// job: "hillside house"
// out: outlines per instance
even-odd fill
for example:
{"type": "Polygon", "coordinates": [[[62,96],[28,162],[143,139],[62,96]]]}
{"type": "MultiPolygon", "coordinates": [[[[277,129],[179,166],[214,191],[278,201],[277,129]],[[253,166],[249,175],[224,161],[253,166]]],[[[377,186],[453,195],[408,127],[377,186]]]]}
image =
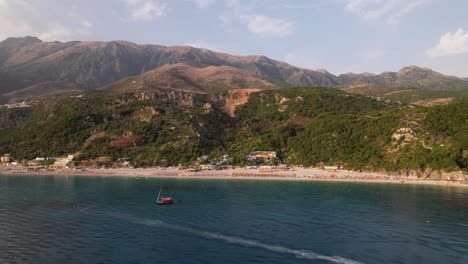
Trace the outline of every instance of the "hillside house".
{"type": "Polygon", "coordinates": [[[12,156],[11,158],[10,154],[6,154],[0,157],[0,161],[3,163],[11,163],[12,161],[12,156]]]}
{"type": "Polygon", "coordinates": [[[246,159],[250,161],[254,160],[258,160],[269,161],[274,160],[278,157],[277,156],[275,151],[255,151],[253,152],[252,152],[248,155],[247,155],[246,159]]]}
{"type": "Polygon", "coordinates": [[[37,158],[33,160],[27,161],[27,165],[32,168],[40,168],[44,167],[44,164],[46,160],[45,158],[41,158],[37,157],[37,158]]]}
{"type": "Polygon", "coordinates": [[[67,157],[57,158],[54,163],[53,166],[53,167],[60,168],[65,168],[69,166],[72,162],[74,158],[74,155],[68,155],[67,157]]]}

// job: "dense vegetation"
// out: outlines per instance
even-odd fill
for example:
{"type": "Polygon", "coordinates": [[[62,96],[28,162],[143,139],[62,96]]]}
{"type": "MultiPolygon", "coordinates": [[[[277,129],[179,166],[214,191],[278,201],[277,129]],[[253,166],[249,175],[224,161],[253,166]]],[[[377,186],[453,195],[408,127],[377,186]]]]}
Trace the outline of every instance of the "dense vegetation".
{"type": "Polygon", "coordinates": [[[40,104],[32,109],[0,109],[0,153],[9,153],[19,159],[30,159],[40,156],[57,156],[73,153],[78,154],[78,159],[99,165],[112,165],[125,159],[138,166],[190,164],[206,154],[213,160],[220,160],[224,157],[226,163],[241,164],[248,153],[257,150],[270,150],[278,152],[280,162],[309,166],[323,164],[341,164],[351,169],[420,170],[466,170],[468,163],[468,101],[461,100],[445,106],[412,108],[389,102],[385,103],[368,97],[346,93],[335,89],[313,88],[286,88],[277,90],[269,90],[251,94],[247,103],[237,108],[235,117],[230,117],[222,111],[224,96],[213,96],[163,91],[144,91],[120,94],[112,94],[104,92],[86,92],[83,97],[59,97],[40,104]]]}

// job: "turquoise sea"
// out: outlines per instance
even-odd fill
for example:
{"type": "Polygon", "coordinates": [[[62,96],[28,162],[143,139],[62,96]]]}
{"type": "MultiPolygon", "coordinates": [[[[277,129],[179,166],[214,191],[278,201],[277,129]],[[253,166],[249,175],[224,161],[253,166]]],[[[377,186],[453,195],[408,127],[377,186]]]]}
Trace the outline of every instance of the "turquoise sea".
{"type": "Polygon", "coordinates": [[[0,263],[425,263],[468,263],[468,189],[453,187],[372,184],[271,181],[203,180],[106,177],[33,176],[0,176],[0,263]],[[177,203],[167,206],[156,206],[154,200],[161,184],[165,195],[174,197],[177,203]]]}

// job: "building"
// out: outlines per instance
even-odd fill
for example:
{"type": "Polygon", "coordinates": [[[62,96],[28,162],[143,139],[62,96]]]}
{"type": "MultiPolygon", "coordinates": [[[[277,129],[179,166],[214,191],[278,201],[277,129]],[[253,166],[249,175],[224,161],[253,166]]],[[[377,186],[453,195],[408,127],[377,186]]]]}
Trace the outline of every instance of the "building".
{"type": "Polygon", "coordinates": [[[251,152],[246,158],[248,160],[259,160],[268,161],[273,160],[277,158],[276,152],[274,151],[253,151],[255,152],[251,152]]]}
{"type": "Polygon", "coordinates": [[[290,170],[289,169],[287,166],[283,165],[278,165],[280,166],[260,166],[259,171],[262,173],[267,173],[278,172],[290,170]]]}
{"type": "Polygon", "coordinates": [[[45,160],[46,160],[45,158],[41,158],[37,157],[36,159],[28,161],[27,164],[29,167],[34,168],[39,168],[44,167],[45,160]]]}
{"type": "Polygon", "coordinates": [[[72,162],[74,158],[74,155],[68,155],[67,157],[57,158],[54,163],[53,166],[53,167],[60,168],[65,168],[69,166],[72,162]]]}
{"type": "Polygon", "coordinates": [[[1,157],[0,158],[1,162],[4,163],[11,163],[12,161],[12,156],[11,158],[10,154],[6,154],[1,157]]]}
{"type": "Polygon", "coordinates": [[[218,168],[214,165],[210,164],[203,164],[205,165],[201,165],[200,168],[202,170],[215,170],[218,168]]]}
{"type": "Polygon", "coordinates": [[[259,170],[262,173],[272,173],[274,170],[274,166],[261,166],[259,170]]]}
{"type": "Polygon", "coordinates": [[[323,169],[329,171],[333,171],[335,172],[339,169],[338,166],[324,166],[323,169]]]}

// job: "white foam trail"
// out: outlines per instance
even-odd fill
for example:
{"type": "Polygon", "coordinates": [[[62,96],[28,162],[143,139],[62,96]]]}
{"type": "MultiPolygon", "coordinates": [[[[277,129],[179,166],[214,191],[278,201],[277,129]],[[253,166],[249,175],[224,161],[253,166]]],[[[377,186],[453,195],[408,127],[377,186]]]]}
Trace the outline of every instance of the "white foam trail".
{"type": "Polygon", "coordinates": [[[137,218],[129,215],[112,213],[109,215],[135,223],[150,226],[167,228],[178,231],[195,235],[200,237],[222,241],[232,244],[250,247],[260,248],[272,252],[284,254],[291,254],[297,257],[314,260],[319,259],[341,264],[362,264],[364,263],[337,256],[327,256],[315,253],[315,252],[304,250],[300,250],[292,249],[280,246],[271,245],[256,241],[242,238],[229,236],[214,232],[202,231],[195,229],[172,224],[168,224],[158,220],[137,218]]]}

